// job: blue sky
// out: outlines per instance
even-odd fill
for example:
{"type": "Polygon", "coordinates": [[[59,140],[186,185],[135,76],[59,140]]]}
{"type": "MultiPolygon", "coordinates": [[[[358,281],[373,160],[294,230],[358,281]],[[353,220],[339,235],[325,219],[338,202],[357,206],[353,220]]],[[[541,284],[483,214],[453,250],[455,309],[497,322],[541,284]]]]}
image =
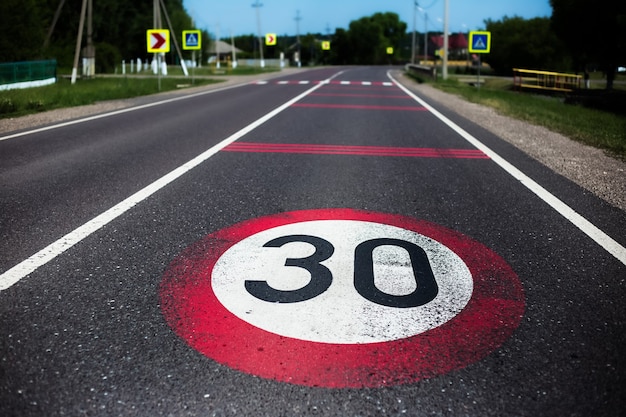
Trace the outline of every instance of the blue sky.
{"type": "MultiPolygon", "coordinates": [[[[413,27],[413,0],[258,0],[261,5],[260,10],[261,34],[270,33],[295,35],[297,28],[296,16],[299,10],[300,19],[300,33],[334,33],[336,28],[348,28],[350,21],[379,12],[389,11],[397,13],[403,21],[407,23],[409,32],[413,27]]],[[[549,0],[449,0],[449,31],[454,32],[484,29],[484,19],[500,20],[505,16],[519,16],[527,19],[535,17],[548,17],[552,14],[549,0]]],[[[256,0],[183,0],[184,7],[194,19],[197,28],[205,29],[214,34],[219,30],[219,37],[227,37],[231,34],[238,35],[257,33],[256,8],[252,7],[256,0]]],[[[444,0],[417,0],[423,11],[418,11],[416,22],[418,32],[424,32],[425,14],[427,15],[427,27],[429,31],[443,30],[444,0]]]]}

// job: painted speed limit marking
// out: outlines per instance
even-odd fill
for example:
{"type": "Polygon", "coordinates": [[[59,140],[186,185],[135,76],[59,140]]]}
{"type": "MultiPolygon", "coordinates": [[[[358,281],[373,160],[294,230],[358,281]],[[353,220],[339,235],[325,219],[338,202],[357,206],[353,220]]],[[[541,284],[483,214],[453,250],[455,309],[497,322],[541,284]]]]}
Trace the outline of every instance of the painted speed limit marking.
{"type": "Polygon", "coordinates": [[[168,323],[188,344],[210,358],[236,369],[259,376],[304,385],[332,387],[374,387],[412,382],[463,367],[481,359],[502,344],[519,324],[524,310],[523,290],[517,276],[499,256],[481,244],[453,231],[434,224],[402,216],[345,209],[294,211],[255,219],[216,232],[190,247],[169,266],[161,285],[162,308],[168,323]]]}
{"type": "Polygon", "coordinates": [[[216,262],[212,275],[212,288],[219,301],[237,317],[257,327],[279,335],[316,342],[349,344],[384,342],[414,336],[436,327],[455,317],[465,306],[471,297],[473,284],[471,274],[461,259],[448,248],[416,232],[384,224],[353,220],[317,220],[284,225],[257,233],[233,245],[216,262]]]}

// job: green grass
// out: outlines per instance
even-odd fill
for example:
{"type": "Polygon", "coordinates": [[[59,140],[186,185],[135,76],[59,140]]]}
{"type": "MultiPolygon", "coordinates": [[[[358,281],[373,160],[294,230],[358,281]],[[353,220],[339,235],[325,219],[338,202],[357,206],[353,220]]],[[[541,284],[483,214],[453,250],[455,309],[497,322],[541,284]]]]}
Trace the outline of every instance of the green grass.
{"type": "MultiPolygon", "coordinates": [[[[60,78],[55,85],[25,89],[0,91],[0,118],[16,117],[54,109],[91,104],[101,101],[129,98],[180,89],[180,85],[191,86],[191,80],[171,77],[161,77],[160,90],[157,77],[142,78],[126,77],[98,78],[79,80],[73,86],[67,78],[60,78]]],[[[194,80],[194,86],[220,82],[219,80],[199,78],[194,80]]]]}
{"type": "Polygon", "coordinates": [[[626,159],[626,117],[611,112],[598,110],[577,105],[567,104],[563,96],[552,96],[512,91],[512,82],[508,79],[488,78],[480,89],[451,77],[449,80],[434,82],[434,86],[444,91],[461,96],[468,101],[492,107],[501,114],[542,126],[562,134],[575,140],[607,151],[615,156],[626,159]]]}
{"type": "MultiPolygon", "coordinates": [[[[136,97],[179,89],[183,86],[199,86],[223,81],[222,76],[231,76],[253,75],[281,71],[277,68],[241,67],[234,69],[225,66],[219,69],[209,66],[200,68],[188,69],[189,77],[182,78],[184,75],[180,66],[170,66],[168,70],[168,76],[161,77],[160,90],[157,77],[152,76],[145,72],[139,75],[113,76],[97,77],[93,79],[79,79],[73,86],[66,77],[60,77],[56,84],[43,87],[4,91],[0,91],[0,119],[19,116],[61,108],[91,104],[101,101],[136,97]]],[[[70,72],[70,69],[59,69],[59,73],[70,72]]]]}

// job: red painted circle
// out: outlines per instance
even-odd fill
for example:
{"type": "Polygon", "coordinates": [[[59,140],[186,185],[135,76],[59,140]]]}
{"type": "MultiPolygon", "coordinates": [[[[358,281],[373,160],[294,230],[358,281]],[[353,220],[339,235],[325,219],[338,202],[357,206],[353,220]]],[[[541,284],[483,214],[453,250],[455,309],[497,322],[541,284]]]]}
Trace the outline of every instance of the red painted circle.
{"type": "Polygon", "coordinates": [[[167,322],[181,338],[204,355],[230,367],[253,375],[301,385],[340,388],[378,387],[409,383],[462,368],[485,357],[507,340],[520,323],[525,307],[522,285],[511,267],[498,255],[483,245],[457,232],[432,223],[403,216],[347,209],[323,209],[288,212],[246,221],[211,234],[187,249],[171,263],[164,275],[160,289],[162,310],[167,322]],[[239,241],[264,230],[289,224],[315,220],[356,220],[385,224],[410,230],[431,238],[446,246],[463,260],[472,274],[474,288],[470,301],[456,317],[438,327],[408,338],[386,342],[362,344],[337,344],[306,341],[270,333],[241,320],[223,306],[212,291],[211,278],[213,267],[222,254],[239,241]]]}

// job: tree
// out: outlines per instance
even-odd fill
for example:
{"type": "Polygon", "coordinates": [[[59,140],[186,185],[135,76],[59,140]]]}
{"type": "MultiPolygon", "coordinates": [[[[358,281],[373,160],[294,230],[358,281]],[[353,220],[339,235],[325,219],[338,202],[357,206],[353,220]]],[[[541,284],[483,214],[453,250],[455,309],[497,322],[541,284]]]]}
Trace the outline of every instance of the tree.
{"type": "Polygon", "coordinates": [[[371,16],[361,18],[350,23],[348,32],[338,28],[331,47],[333,52],[331,56],[332,62],[338,64],[385,64],[387,59],[386,48],[390,47],[399,50],[406,33],[407,24],[401,21],[396,13],[388,12],[384,13],[377,13],[371,16]]]}
{"type": "Polygon", "coordinates": [[[569,56],[561,42],[552,31],[549,18],[537,18],[526,20],[520,17],[505,17],[500,21],[485,20],[487,30],[491,32],[492,45],[490,53],[485,56],[484,60],[499,74],[510,74],[513,68],[521,68],[542,70],[563,71],[569,70],[570,64],[569,56]]]}
{"type": "Polygon", "coordinates": [[[349,58],[351,54],[351,50],[350,41],[348,34],[346,30],[341,28],[337,28],[332,38],[331,44],[330,59],[331,63],[338,65],[345,65],[349,64],[349,58]]]}
{"type": "Polygon", "coordinates": [[[555,32],[568,48],[579,71],[592,64],[598,64],[607,76],[607,89],[612,89],[616,68],[620,65],[626,64],[626,2],[610,0],[597,0],[590,4],[587,0],[550,0],[553,11],[551,21],[555,32]]]}
{"type": "MultiPolygon", "coordinates": [[[[45,33],[51,25],[55,12],[60,4],[60,0],[0,0],[0,59],[4,62],[44,58],[57,58],[61,66],[69,67],[72,63],[78,28],[82,0],[66,0],[54,29],[49,47],[42,49],[45,33]]],[[[93,0],[93,40],[97,47],[96,65],[102,68],[110,68],[119,63],[111,60],[145,58],[149,55],[146,50],[146,30],[153,27],[153,0],[93,0]],[[98,51],[98,45],[102,45],[102,51],[98,51]]],[[[165,5],[177,37],[186,29],[191,29],[191,18],[184,9],[182,0],[164,0],[165,5]]]]}
{"type": "Polygon", "coordinates": [[[1,61],[5,62],[30,60],[41,57],[41,49],[44,38],[44,34],[41,23],[41,8],[38,1],[34,0],[2,0],[0,3],[0,57],[1,61]]]}

